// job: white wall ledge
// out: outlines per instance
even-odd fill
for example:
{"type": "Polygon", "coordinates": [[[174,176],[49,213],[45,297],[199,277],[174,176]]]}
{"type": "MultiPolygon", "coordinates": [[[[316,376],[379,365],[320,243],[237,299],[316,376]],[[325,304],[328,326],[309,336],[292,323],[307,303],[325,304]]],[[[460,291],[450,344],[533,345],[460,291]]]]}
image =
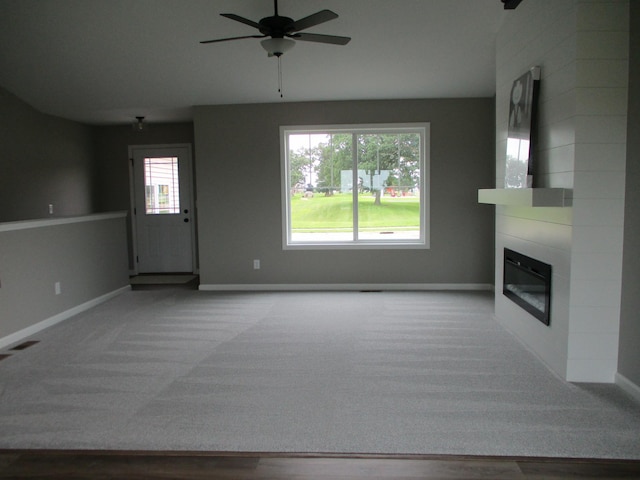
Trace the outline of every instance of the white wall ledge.
{"type": "Polygon", "coordinates": [[[568,207],[572,206],[572,202],[573,190],[562,188],[514,188],[510,189],[478,189],[478,203],[501,205],[533,207],[568,207]]]}
{"type": "Polygon", "coordinates": [[[54,217],[42,219],[29,220],[10,222],[0,223],[0,232],[20,230],[52,226],[75,223],[106,220],[116,218],[121,218],[126,217],[127,213],[126,211],[121,211],[117,212],[113,212],[67,217],[54,217]]]}

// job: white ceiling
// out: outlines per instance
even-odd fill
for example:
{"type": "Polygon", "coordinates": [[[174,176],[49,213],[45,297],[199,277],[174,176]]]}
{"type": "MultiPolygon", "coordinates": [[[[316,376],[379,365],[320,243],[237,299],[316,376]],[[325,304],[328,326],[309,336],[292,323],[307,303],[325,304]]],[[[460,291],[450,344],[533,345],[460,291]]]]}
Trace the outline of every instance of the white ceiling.
{"type": "Polygon", "coordinates": [[[279,14],[298,19],[326,8],[338,13],[339,18],[305,31],[309,32],[353,37],[347,47],[301,42],[282,57],[284,99],[279,97],[277,59],[268,57],[256,38],[202,45],[201,40],[258,33],[252,27],[221,17],[219,13],[233,13],[255,21],[273,14],[273,0],[0,0],[0,85],[43,112],[90,124],[123,124],[143,115],[150,122],[182,121],[191,119],[193,105],[202,105],[323,100],[423,98],[490,96],[495,93],[495,35],[506,12],[499,0],[279,0],[279,14]]]}

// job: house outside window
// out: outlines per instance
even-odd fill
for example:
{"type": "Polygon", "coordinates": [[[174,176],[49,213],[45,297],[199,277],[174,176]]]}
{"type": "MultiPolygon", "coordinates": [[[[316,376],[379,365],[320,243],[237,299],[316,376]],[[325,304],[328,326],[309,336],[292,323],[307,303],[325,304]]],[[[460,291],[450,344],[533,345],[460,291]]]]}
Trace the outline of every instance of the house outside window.
{"type": "Polygon", "coordinates": [[[180,208],[178,158],[174,157],[167,158],[144,158],[145,197],[146,215],[170,214],[180,214],[180,208]]]}
{"type": "Polygon", "coordinates": [[[373,248],[428,248],[429,123],[407,124],[304,126],[284,126],[280,128],[281,140],[283,218],[283,249],[373,248]]]}

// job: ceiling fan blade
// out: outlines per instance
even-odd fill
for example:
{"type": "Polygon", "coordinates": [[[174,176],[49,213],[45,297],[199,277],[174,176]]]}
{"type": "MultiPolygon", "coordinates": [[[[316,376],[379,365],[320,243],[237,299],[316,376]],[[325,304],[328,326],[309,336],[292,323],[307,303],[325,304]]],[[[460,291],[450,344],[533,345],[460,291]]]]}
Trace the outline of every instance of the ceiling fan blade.
{"type": "Polygon", "coordinates": [[[235,14],[232,14],[224,13],[219,15],[240,22],[258,29],[262,28],[261,27],[258,23],[240,16],[235,14]]]}
{"type": "Polygon", "coordinates": [[[306,41],[320,43],[339,45],[344,45],[348,44],[351,39],[350,37],[327,35],[316,34],[308,33],[297,33],[299,34],[288,35],[292,38],[302,41],[306,41]]]}
{"type": "Polygon", "coordinates": [[[217,39],[212,40],[202,41],[199,43],[204,44],[222,42],[241,39],[252,38],[263,38],[267,36],[265,35],[248,35],[250,36],[245,36],[233,37],[217,39]]]}
{"type": "Polygon", "coordinates": [[[311,27],[334,19],[339,17],[337,14],[329,10],[326,9],[296,21],[292,24],[288,26],[287,31],[292,32],[297,32],[311,27]]]}

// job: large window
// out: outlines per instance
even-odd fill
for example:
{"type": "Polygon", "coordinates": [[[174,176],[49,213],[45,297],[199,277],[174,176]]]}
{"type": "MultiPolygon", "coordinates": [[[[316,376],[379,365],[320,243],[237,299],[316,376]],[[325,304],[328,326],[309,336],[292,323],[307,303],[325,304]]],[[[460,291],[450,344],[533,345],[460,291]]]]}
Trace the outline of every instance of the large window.
{"type": "Polygon", "coordinates": [[[428,248],[428,160],[429,124],[424,124],[300,127],[281,127],[284,227],[284,248],[428,248]]]}

